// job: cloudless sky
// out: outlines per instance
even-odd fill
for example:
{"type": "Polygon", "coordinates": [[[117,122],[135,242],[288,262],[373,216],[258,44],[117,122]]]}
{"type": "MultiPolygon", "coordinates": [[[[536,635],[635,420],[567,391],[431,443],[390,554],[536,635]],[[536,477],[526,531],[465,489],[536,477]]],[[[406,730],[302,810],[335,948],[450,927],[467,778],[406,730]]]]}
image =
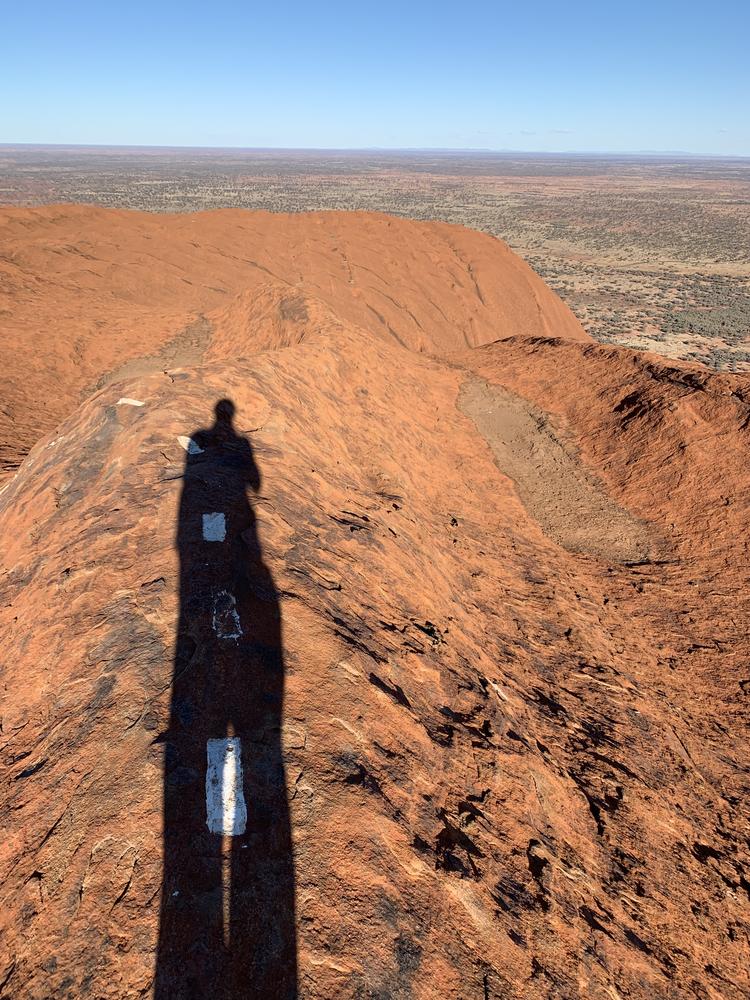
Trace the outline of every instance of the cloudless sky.
{"type": "Polygon", "coordinates": [[[605,0],[578,2],[456,0],[451,3],[378,0],[321,3],[273,0],[264,3],[118,0],[33,2],[7,1],[0,19],[0,142],[285,147],[438,147],[565,151],[630,151],[659,150],[750,155],[750,1],[605,0]]]}

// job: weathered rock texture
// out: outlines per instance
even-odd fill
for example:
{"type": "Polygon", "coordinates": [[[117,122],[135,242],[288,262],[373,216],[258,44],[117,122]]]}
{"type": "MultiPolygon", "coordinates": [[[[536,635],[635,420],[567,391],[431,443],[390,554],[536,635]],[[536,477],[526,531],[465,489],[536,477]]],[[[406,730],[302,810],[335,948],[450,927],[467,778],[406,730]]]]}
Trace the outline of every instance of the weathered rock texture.
{"type": "MultiPolygon", "coordinates": [[[[258,538],[246,546],[248,567],[261,557],[279,598],[285,677],[281,741],[291,824],[299,997],[312,998],[504,998],[741,998],[750,992],[748,801],[750,380],[590,343],[557,298],[498,242],[463,230],[357,215],[276,217],[235,212],[167,218],[64,208],[4,214],[15,354],[5,369],[16,391],[4,433],[9,466],[45,430],[2,493],[3,809],[0,995],[15,998],[153,996],[164,870],[163,787],[170,778],[170,706],[180,594],[176,531],[186,452],[178,440],[210,424],[217,399],[235,401],[234,430],[251,442],[260,480],[250,492],[258,538]],[[207,326],[192,330],[201,364],[105,373],[159,352],[202,314],[207,326]],[[74,397],[101,378],[103,384],[75,409],[74,397]],[[65,356],[77,328],[79,361],[65,356]]],[[[256,996],[250,959],[245,987],[225,995],[256,996]]],[[[247,814],[253,814],[254,786],[246,781],[247,814]]],[[[254,734],[259,754],[274,734],[254,734]]]]}
{"type": "Polygon", "coordinates": [[[589,339],[571,312],[531,269],[496,238],[443,223],[415,223],[379,214],[332,212],[282,215],[226,210],[190,215],[158,215],[66,205],[29,209],[0,209],[0,314],[3,336],[3,365],[0,374],[0,474],[12,470],[41,433],[52,430],[102,378],[160,370],[196,360],[211,328],[200,317],[217,309],[241,353],[256,346],[255,321],[262,315],[267,325],[256,341],[290,325],[303,334],[299,321],[308,295],[332,309],[342,322],[360,324],[380,339],[395,340],[414,351],[447,350],[463,344],[474,346],[513,334],[555,335],[589,339]],[[269,302],[268,283],[278,290],[269,302]]]}

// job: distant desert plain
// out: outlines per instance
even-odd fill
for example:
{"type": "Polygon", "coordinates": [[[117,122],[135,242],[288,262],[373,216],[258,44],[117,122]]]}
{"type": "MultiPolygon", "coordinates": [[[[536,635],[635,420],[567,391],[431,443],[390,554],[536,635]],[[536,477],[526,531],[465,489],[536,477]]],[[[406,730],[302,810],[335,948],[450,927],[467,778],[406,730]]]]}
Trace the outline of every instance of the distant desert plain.
{"type": "Polygon", "coordinates": [[[540,274],[571,308],[589,334],[599,341],[653,351],[671,358],[701,362],[716,370],[750,371],[750,159],[651,155],[582,155],[431,151],[314,151],[2,146],[0,150],[0,204],[17,206],[72,202],[157,212],[179,212],[235,207],[290,212],[331,209],[380,211],[410,218],[458,223],[501,237],[540,274]]]}

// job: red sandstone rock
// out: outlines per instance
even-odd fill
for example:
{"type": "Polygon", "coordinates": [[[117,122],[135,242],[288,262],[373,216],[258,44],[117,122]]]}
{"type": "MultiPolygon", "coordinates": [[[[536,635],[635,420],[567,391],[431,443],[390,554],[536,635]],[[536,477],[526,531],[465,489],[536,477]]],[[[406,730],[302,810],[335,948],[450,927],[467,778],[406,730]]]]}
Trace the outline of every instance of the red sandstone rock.
{"type": "MultiPolygon", "coordinates": [[[[225,210],[186,215],[159,215],[62,204],[30,209],[0,208],[0,306],[4,351],[0,385],[0,474],[13,470],[40,434],[50,432],[106,375],[144,372],[143,356],[152,358],[151,371],[197,361],[208,342],[209,325],[200,318],[214,312],[237,323],[269,281],[279,289],[278,309],[294,324],[295,303],[312,297],[331,309],[341,321],[362,326],[378,337],[400,342],[412,350],[433,353],[486,343],[511,334],[554,335],[588,339],[572,313],[529,267],[495,237],[442,223],[419,223],[373,213],[330,212],[293,214],[225,210]]],[[[254,332],[243,331],[242,351],[253,346],[254,332]]]]}
{"type": "MultiPolygon", "coordinates": [[[[169,218],[64,208],[6,213],[29,247],[73,240],[70,218],[91,227],[94,256],[138,232],[140,263],[126,278],[141,300],[119,303],[123,344],[94,348],[87,325],[106,313],[101,289],[117,287],[99,263],[90,298],[67,250],[50,258],[77,274],[67,293],[83,324],[82,373],[64,365],[41,331],[34,393],[58,394],[49,416],[29,412],[24,426],[37,436],[63,411],[66,419],[37,441],[2,493],[3,809],[0,995],[9,997],[292,996],[315,998],[741,998],[750,992],[747,711],[750,380],[587,341],[559,301],[496,241],[449,228],[359,216],[270,217],[229,213],[169,218]],[[243,743],[247,833],[223,840],[202,826],[204,721],[218,706],[243,743]],[[116,377],[73,408],[84,381],[162,345],[197,311],[207,315],[205,363],[116,377]],[[231,586],[243,636],[222,645],[212,624],[216,594],[231,586]],[[264,268],[285,259],[284,275],[252,277],[237,247],[263,228],[264,268]],[[225,502],[227,542],[205,542],[194,515],[225,502]],[[188,285],[202,269],[204,284],[233,277],[229,302],[188,285]],[[234,401],[233,430],[212,424],[214,405],[226,397],[234,401]],[[359,225],[359,266],[348,272],[359,225]]],[[[52,322],[55,284],[33,265],[13,308],[31,330],[34,303],[52,322]]]]}

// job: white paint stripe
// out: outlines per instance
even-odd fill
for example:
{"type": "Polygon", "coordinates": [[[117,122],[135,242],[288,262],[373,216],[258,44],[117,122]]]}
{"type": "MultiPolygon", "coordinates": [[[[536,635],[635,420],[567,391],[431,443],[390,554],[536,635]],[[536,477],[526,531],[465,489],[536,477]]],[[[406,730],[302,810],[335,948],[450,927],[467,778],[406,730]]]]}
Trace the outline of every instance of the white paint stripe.
{"type": "Polygon", "coordinates": [[[236,609],[236,601],[233,595],[225,591],[221,591],[215,596],[212,617],[212,628],[219,639],[239,639],[243,634],[238,613],[236,609]]]}
{"type": "Polygon", "coordinates": [[[244,796],[240,738],[235,736],[221,739],[208,739],[207,746],[206,797],[207,825],[212,833],[234,836],[245,833],[247,822],[247,810],[244,796]]]}
{"type": "Polygon", "coordinates": [[[128,405],[137,407],[141,407],[145,405],[144,402],[138,400],[133,398],[123,397],[118,400],[116,405],[128,405]]]}
{"type": "Polygon", "coordinates": [[[508,702],[509,700],[508,696],[505,693],[499,686],[498,684],[493,681],[490,681],[489,684],[497,694],[503,701],[508,702]]]}
{"type": "Polygon", "coordinates": [[[204,449],[201,448],[192,438],[185,436],[178,436],[177,439],[178,442],[184,450],[193,455],[202,453],[204,449]]]}
{"type": "Polygon", "coordinates": [[[204,540],[209,541],[224,542],[226,535],[226,525],[224,513],[216,512],[212,513],[204,513],[202,516],[202,528],[204,540]]]}

